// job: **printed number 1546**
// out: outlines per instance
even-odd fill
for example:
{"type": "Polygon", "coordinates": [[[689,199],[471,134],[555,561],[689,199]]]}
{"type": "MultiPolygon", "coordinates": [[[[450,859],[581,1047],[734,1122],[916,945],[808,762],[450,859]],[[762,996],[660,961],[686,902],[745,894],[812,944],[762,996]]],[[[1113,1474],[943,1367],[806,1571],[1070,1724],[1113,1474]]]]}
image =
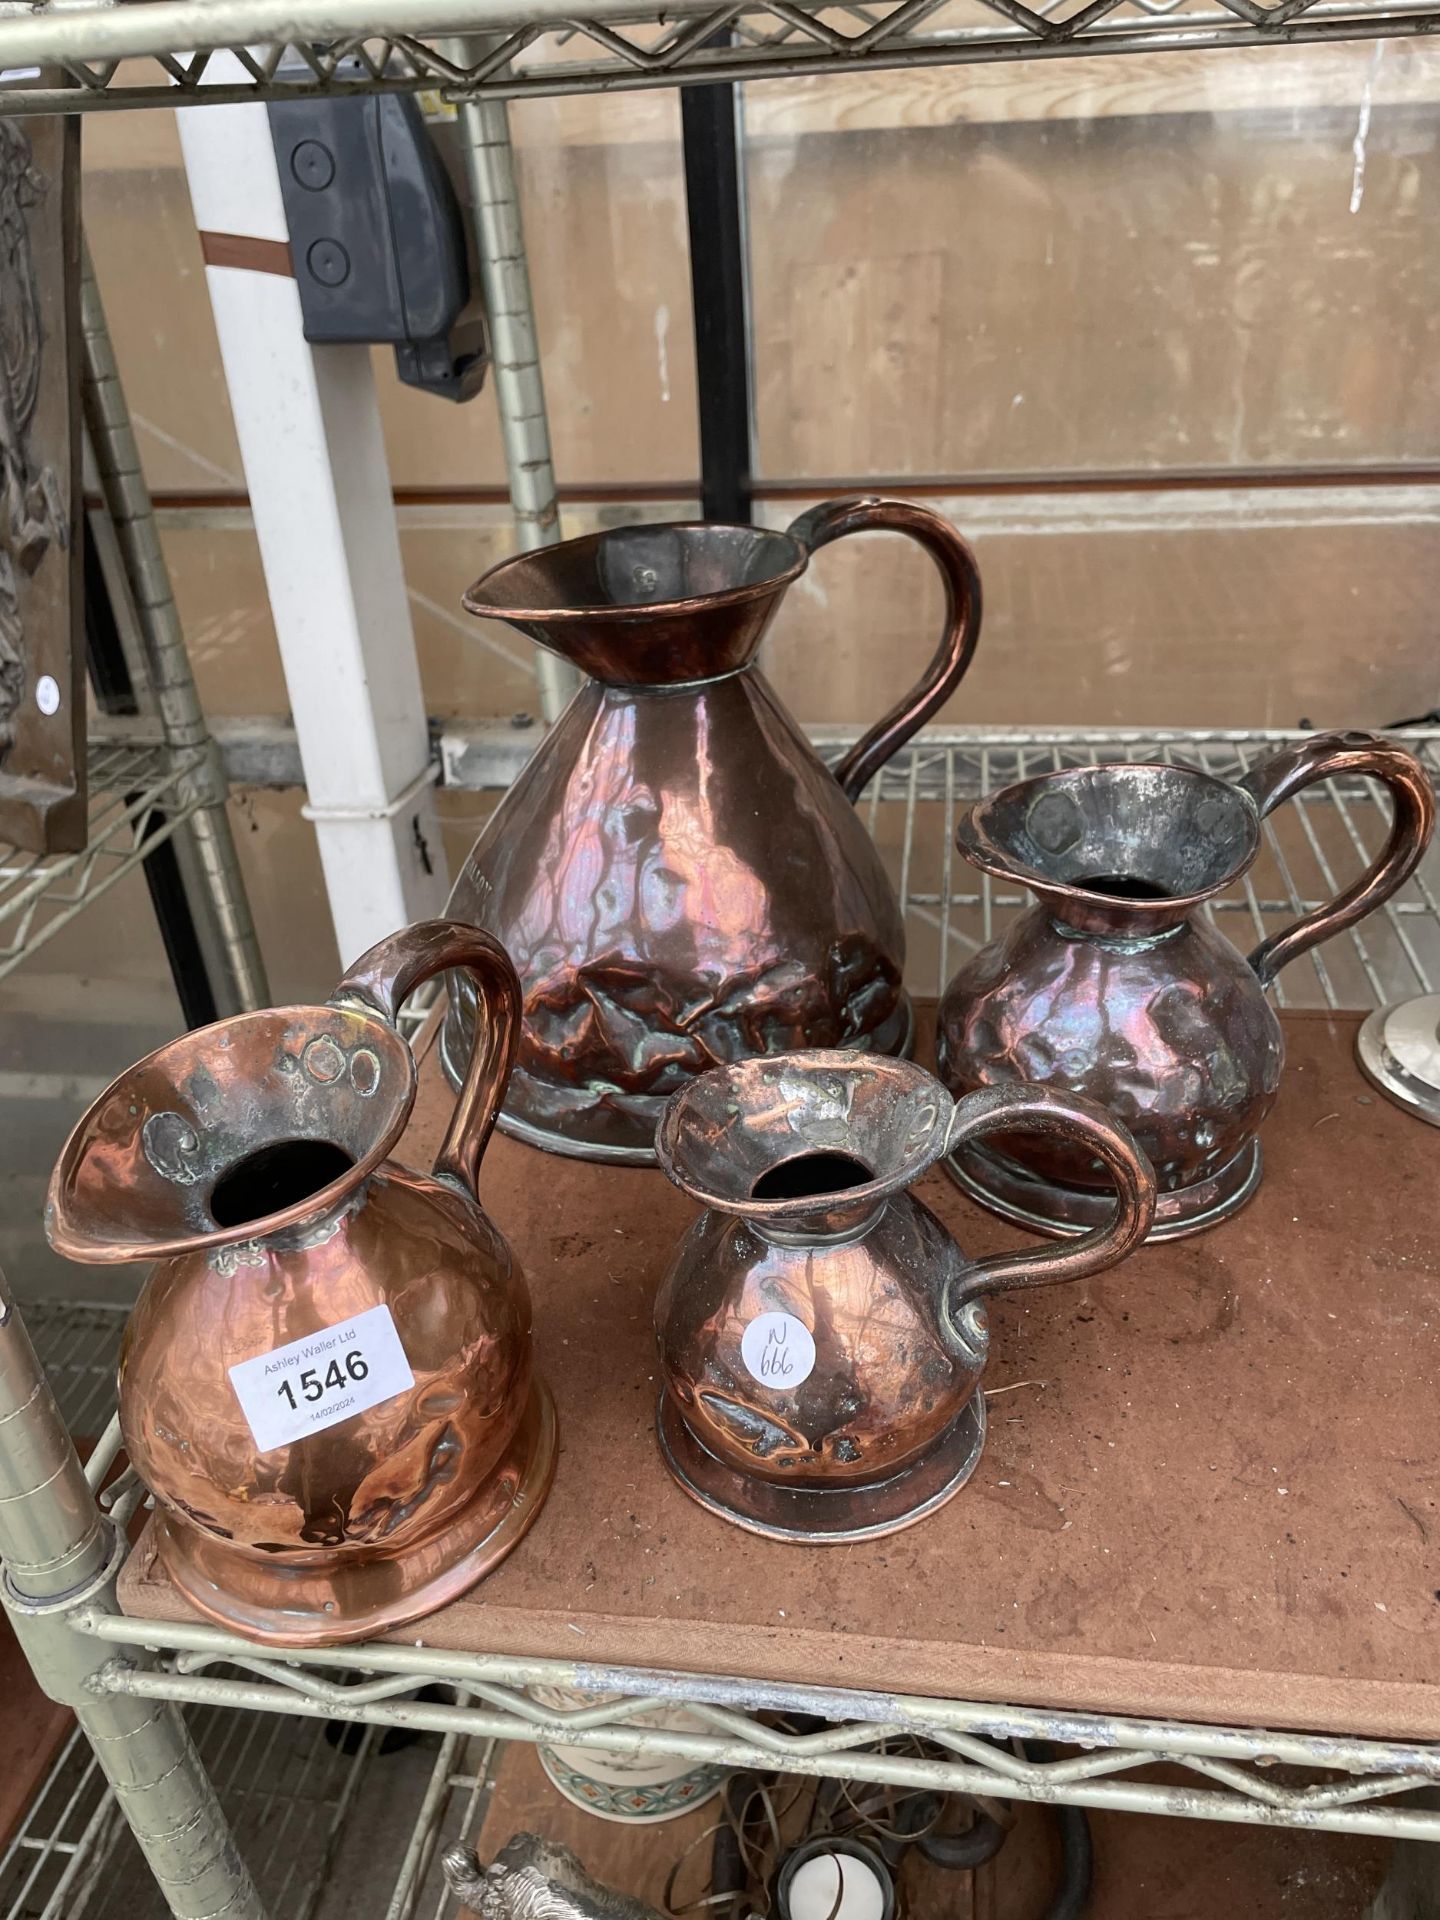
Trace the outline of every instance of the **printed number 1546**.
{"type": "MultiPolygon", "coordinates": [[[[299,1377],[300,1394],[304,1400],[313,1403],[320,1402],[328,1392],[340,1391],[367,1378],[370,1369],[359,1349],[351,1349],[343,1362],[338,1358],[332,1360],[322,1374],[316,1369],[305,1369],[299,1377]]],[[[277,1395],[285,1400],[292,1411],[297,1410],[299,1402],[290,1380],[281,1380],[276,1389],[277,1395]]]]}

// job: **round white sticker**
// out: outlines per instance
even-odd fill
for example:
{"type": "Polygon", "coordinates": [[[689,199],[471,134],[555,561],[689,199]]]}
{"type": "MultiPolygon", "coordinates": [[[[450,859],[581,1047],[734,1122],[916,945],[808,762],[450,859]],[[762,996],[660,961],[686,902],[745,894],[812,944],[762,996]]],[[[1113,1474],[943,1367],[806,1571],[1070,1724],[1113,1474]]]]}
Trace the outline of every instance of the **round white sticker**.
{"type": "Polygon", "coordinates": [[[765,1312],[749,1322],[743,1331],[741,1347],[742,1359],[751,1376],[763,1386],[779,1392],[792,1390],[808,1378],[816,1363],[816,1349],[813,1335],[801,1320],[785,1312],[765,1312]]]}
{"type": "Polygon", "coordinates": [[[60,690],[57,680],[48,673],[40,676],[36,684],[35,693],[36,703],[42,714],[48,717],[56,713],[60,705],[60,690]]]}

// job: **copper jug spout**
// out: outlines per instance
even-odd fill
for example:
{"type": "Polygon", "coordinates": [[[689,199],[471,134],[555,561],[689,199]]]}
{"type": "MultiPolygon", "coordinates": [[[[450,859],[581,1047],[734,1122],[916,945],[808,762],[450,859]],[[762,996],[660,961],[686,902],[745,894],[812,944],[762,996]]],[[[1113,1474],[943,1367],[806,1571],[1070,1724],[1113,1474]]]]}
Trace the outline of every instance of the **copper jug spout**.
{"type": "Polygon", "coordinates": [[[652,686],[702,681],[741,670],[751,662],[788,586],[807,567],[808,549],[794,534],[699,522],[615,528],[512,557],[491,568],[463,595],[463,607],[472,614],[505,621],[595,679],[613,686],[652,686]]]}

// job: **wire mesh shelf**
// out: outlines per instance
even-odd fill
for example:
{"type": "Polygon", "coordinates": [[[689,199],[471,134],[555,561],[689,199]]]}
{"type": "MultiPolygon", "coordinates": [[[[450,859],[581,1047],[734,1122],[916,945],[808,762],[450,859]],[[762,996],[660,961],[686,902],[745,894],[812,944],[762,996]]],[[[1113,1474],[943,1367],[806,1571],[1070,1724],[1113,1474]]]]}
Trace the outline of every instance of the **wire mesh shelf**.
{"type": "MultiPolygon", "coordinates": [[[[441,1859],[451,1845],[472,1840],[480,1832],[504,1744],[496,1740],[447,1733],[436,1756],[424,1801],[384,1920],[445,1920],[455,1906],[442,1872],[441,1859]]],[[[457,1689],[457,1701],[471,1696],[457,1689]]]]}
{"type": "MultiPolygon", "coordinates": [[[[320,1915],[334,1856],[384,1735],[375,1728],[355,1729],[216,1708],[197,1708],[188,1713],[189,1725],[239,1846],[271,1911],[302,1920],[320,1915]]],[[[82,1732],[73,1729],[21,1828],[0,1860],[0,1913],[7,1920],[163,1920],[168,1911],[82,1732]]]]}
{"type": "MultiPolygon", "coordinates": [[[[189,1707],[193,1732],[270,1910],[308,1920],[330,1920],[344,1910],[333,1870],[350,1822],[369,1824],[377,1798],[390,1815],[396,1876],[387,1892],[386,1920],[439,1920],[447,1904],[438,1864],[443,1845],[476,1832],[494,1757],[490,1740],[450,1729],[407,1755],[384,1755],[385,1731],[209,1703],[189,1707]],[[393,1758],[404,1761],[404,1773],[385,1773],[393,1758]]],[[[1046,771],[1122,758],[1193,764],[1224,779],[1243,775],[1290,735],[1236,734],[1073,734],[927,730],[891,761],[860,802],[903,903],[909,941],[909,981],[919,995],[938,991],[965,957],[1004,929],[1028,898],[973,872],[953,850],[958,808],[980,793],[1046,771]]],[[[148,1920],[159,1899],[86,1744],[72,1731],[19,1832],[0,1858],[0,1917],[8,1920],[148,1920]]],[[[1242,882],[1207,908],[1217,926],[1245,948],[1335,893],[1383,844],[1390,808],[1380,788],[1358,780],[1318,783],[1266,820],[1262,852],[1242,882]]],[[[1436,989],[1440,981],[1440,853],[1435,852],[1388,907],[1283,975],[1277,997],[1292,1006],[1361,1007],[1436,989]]],[[[27,1309],[27,1320],[70,1430],[83,1438],[101,1433],[112,1409],[115,1359],[127,1308],[107,1302],[41,1303],[27,1309]]],[[[98,818],[139,848],[145,816],[170,790],[180,771],[148,750],[118,749],[99,775],[123,796],[98,818]]],[[[1440,778],[1440,729],[1401,735],[1440,778]]],[[[848,742],[838,729],[818,730],[820,750],[833,760],[848,742]]],[[[468,1699],[452,1675],[443,1685],[446,1698],[468,1699]]]]}
{"type": "Polygon", "coordinates": [[[204,804],[199,782],[192,778],[204,765],[205,749],[177,753],[159,744],[136,744],[108,740],[91,743],[87,762],[90,800],[87,846],[79,853],[43,856],[0,845],[0,980],[6,976],[141,863],[150,852],[169,839],[204,804]]]}
{"type": "MultiPolygon", "coordinates": [[[[1058,769],[1118,760],[1156,760],[1197,766],[1221,778],[1236,779],[1292,735],[1109,733],[1082,739],[1063,733],[1016,734],[927,729],[883,769],[859,803],[898,890],[907,925],[907,982],[917,994],[939,993],[963,961],[1003,931],[1031,902],[1029,896],[976,873],[954,850],[955,813],[966,802],[1013,781],[1058,769]]],[[[1261,854],[1242,881],[1205,908],[1210,920],[1244,951],[1336,893],[1381,850],[1389,822],[1389,803],[1374,782],[1319,782],[1265,820],[1261,854]]],[[[1281,1006],[1362,1009],[1440,988],[1440,850],[1438,845],[1398,895],[1359,927],[1299,960],[1278,980],[1274,995],[1281,1006]]],[[[1433,779],[1440,779],[1440,729],[1394,736],[1420,755],[1433,779]]],[[[838,759],[844,743],[827,732],[820,741],[824,756],[838,759]]]]}
{"type": "Polygon", "coordinates": [[[552,0],[401,0],[250,0],[151,0],[119,7],[92,0],[0,0],[0,112],[20,114],[370,92],[437,90],[450,99],[617,91],[681,83],[1145,50],[1151,47],[1207,48],[1434,33],[1440,14],[1427,0],[1032,0],[879,0],[879,4],[825,4],[823,0],[674,0],[662,10],[627,0],[592,0],[574,8],[552,0]],[[61,68],[66,86],[35,85],[34,69],[61,68]],[[483,34],[468,53],[446,35],[483,34]]]}

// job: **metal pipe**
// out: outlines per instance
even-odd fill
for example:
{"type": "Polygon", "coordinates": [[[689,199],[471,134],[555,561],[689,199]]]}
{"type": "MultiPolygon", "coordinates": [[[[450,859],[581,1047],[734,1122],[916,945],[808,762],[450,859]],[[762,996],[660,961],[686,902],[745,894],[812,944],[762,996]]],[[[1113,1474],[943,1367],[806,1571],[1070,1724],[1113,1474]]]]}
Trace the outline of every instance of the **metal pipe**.
{"type": "MultiPolygon", "coordinates": [[[[1440,1782],[1440,1746],[1424,1742],[1295,1733],[880,1693],[703,1674],[681,1674],[600,1664],[375,1643],[363,1648],[316,1648],[281,1659],[216,1628],[196,1622],[141,1620],[98,1614],[76,1616],[74,1628],[112,1645],[139,1646],[187,1655],[194,1664],[237,1660],[305,1690],[328,1711],[344,1698],[364,1700],[364,1690],[326,1682],[305,1668],[395,1676],[416,1685],[431,1679],[461,1684],[492,1700],[498,1687],[556,1686],[621,1696],[621,1701],[559,1715],[516,1693],[506,1710],[548,1731],[546,1737],[566,1743],[578,1741],[582,1729],[657,1705],[681,1704],[723,1726],[742,1711],[803,1714],[936,1738],[949,1733],[976,1733],[994,1740],[1037,1739],[1093,1750],[1121,1749],[1184,1761],[1194,1756],[1335,1769],[1355,1776],[1420,1773],[1440,1782]]],[[[795,1738],[758,1725],[742,1730],[768,1753],[786,1751],[812,1760],[853,1731],[835,1724],[819,1735],[795,1738]]]]}
{"type": "MultiPolygon", "coordinates": [[[[201,1700],[248,1711],[293,1714],[447,1733],[452,1731],[539,1742],[566,1739],[627,1758],[658,1751],[702,1764],[805,1774],[1031,1801],[1053,1802],[1056,1791],[1043,1780],[999,1779],[981,1766],[923,1759],[870,1749],[854,1754],[828,1754],[819,1765],[809,1753],[777,1752],[749,1741],[667,1731],[659,1736],[646,1729],[592,1729],[578,1742],[572,1729],[554,1721],[539,1725],[508,1715],[420,1701],[350,1706],[293,1695],[284,1687],[121,1668],[117,1664],[99,1674],[97,1684],[126,1695],[157,1700],[201,1700]]],[[[1402,1807],[1306,1806],[1299,1794],[1281,1807],[1200,1788],[1159,1786],[1147,1782],[1102,1780],[1067,1784],[1064,1799],[1070,1805],[1259,1825],[1440,1840],[1440,1813],[1402,1807]]],[[[1405,1779],[1391,1790],[1404,1791],[1415,1782],[1405,1779]]]]}
{"type": "Polygon", "coordinates": [[[123,1442],[120,1430],[118,1414],[112,1414],[104,1430],[86,1462],[84,1470],[86,1481],[92,1492],[98,1492],[121,1449],[123,1442]]]}
{"type": "Polygon", "coordinates": [[[173,1914],[180,1920],[265,1920],[264,1909],[229,1834],[222,1812],[176,1706],[95,1689],[98,1671],[119,1665],[99,1641],[72,1631],[71,1617],[82,1608],[90,1618],[113,1609],[115,1581],[124,1547],[101,1516],[13,1298],[0,1274],[0,1597],[41,1689],[51,1698],[73,1708],[173,1914]]]}
{"type": "Polygon", "coordinates": [[[227,813],[228,790],[217,747],[208,731],[195,684],[88,247],[82,252],[81,327],[84,348],[82,400],[98,473],[127,573],[147,655],[147,667],[166,741],[171,751],[196,754],[195,768],[182,785],[182,797],[201,801],[186,825],[204,880],[204,896],[191,906],[207,908],[214,949],[223,961],[226,978],[219,983],[223,1011],[251,1010],[268,1005],[270,995],[227,813]]]}
{"type": "MultiPolygon", "coordinates": [[[[740,89],[731,82],[682,90],[680,104],[695,356],[703,518],[724,522],[747,522],[752,519],[754,466],[747,201],[743,148],[743,103],[740,89]]],[[[728,27],[715,36],[716,45],[727,46],[733,37],[728,27]]]]}
{"type": "Polygon", "coordinates": [[[411,1920],[424,1877],[438,1840],[438,1830],[451,1790],[451,1777],[455,1770],[460,1750],[466,1742],[461,1734],[451,1733],[444,1736],[432,1767],[424,1796],[411,1830],[407,1847],[384,1920],[411,1920]]]}
{"type": "MultiPolygon", "coordinates": [[[[413,6],[392,0],[386,14],[387,32],[405,45],[414,70],[401,77],[348,77],[304,86],[260,78],[209,86],[176,73],[188,104],[218,105],[318,94],[414,92],[438,87],[492,100],[630,91],[706,82],[848,73],[1098,55],[1424,37],[1440,32],[1440,12],[1433,8],[1310,10],[1269,25],[1237,19],[1092,24],[1077,31],[980,30],[917,41],[876,38],[884,23],[852,36],[829,31],[817,13],[813,48],[777,55],[778,32],[766,43],[722,50],[685,45],[656,56],[631,43],[624,54],[600,64],[564,63],[468,80],[412,36],[472,26],[483,0],[413,6]]],[[[150,0],[143,7],[85,8],[37,16],[26,0],[0,0],[0,69],[68,62],[78,88],[0,87],[4,113],[15,116],[175,105],[175,86],[116,84],[111,63],[130,57],[230,47],[262,53],[266,39],[282,47],[334,37],[341,49],[374,26],[363,5],[286,8],[283,0],[150,0]]],[[[629,0],[592,0],[580,17],[562,0],[529,0],[523,11],[505,9],[519,51],[535,28],[579,32],[611,51],[601,22],[644,18],[629,0]]],[[[708,10],[710,0],[683,0],[663,17],[708,10]]]]}
{"type": "MultiPolygon", "coordinates": [[[[476,235],[482,288],[492,347],[492,374],[518,542],[524,552],[559,543],[561,530],[543,381],[507,108],[504,100],[471,98],[459,101],[457,112],[476,235]]],[[[539,647],[534,656],[543,719],[550,725],[559,717],[580,683],[573,666],[539,647]]],[[[467,64],[484,52],[484,43],[462,38],[447,45],[457,64],[467,64]]]]}

